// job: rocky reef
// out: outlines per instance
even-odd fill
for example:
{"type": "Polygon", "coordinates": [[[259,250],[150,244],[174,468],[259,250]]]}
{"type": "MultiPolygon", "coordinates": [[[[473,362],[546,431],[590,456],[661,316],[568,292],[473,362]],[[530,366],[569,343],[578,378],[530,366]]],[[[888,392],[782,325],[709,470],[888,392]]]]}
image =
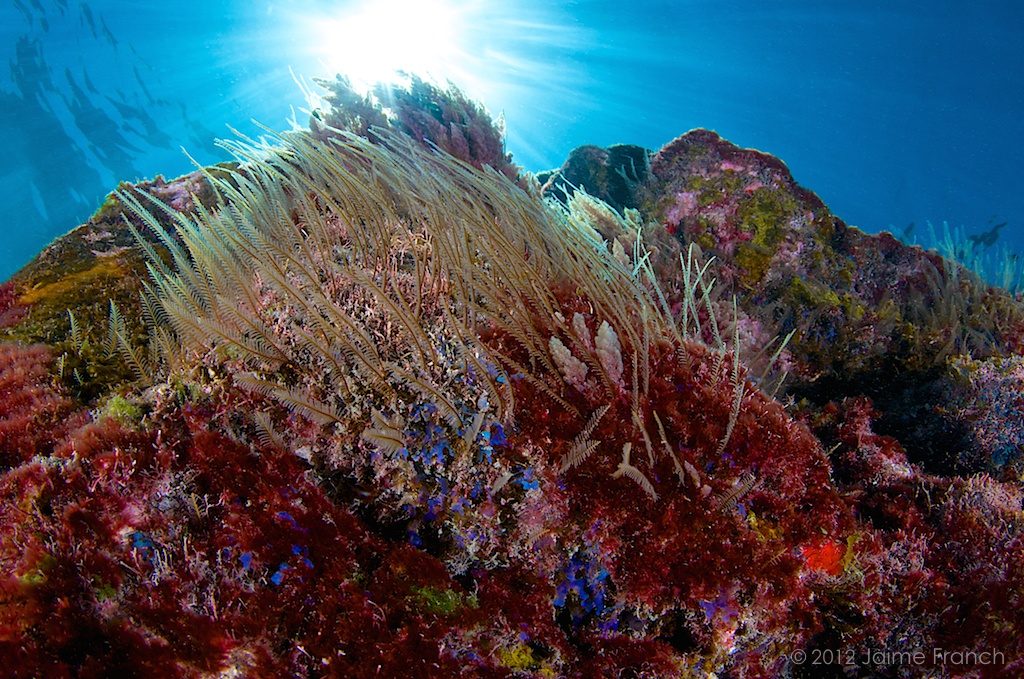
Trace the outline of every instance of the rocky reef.
{"type": "Polygon", "coordinates": [[[362,99],[339,79],[308,130],[282,133],[271,153],[235,143],[236,162],[171,180],[121,185],[89,221],[52,244],[0,289],[0,661],[11,676],[575,676],[672,677],[1019,676],[1024,669],[1024,396],[1024,301],[937,254],[847,226],[770,155],[736,147],[708,130],[691,131],[654,153],[636,146],[578,148],[561,169],[531,177],[510,162],[498,127],[461,94],[419,82],[362,99]]]}

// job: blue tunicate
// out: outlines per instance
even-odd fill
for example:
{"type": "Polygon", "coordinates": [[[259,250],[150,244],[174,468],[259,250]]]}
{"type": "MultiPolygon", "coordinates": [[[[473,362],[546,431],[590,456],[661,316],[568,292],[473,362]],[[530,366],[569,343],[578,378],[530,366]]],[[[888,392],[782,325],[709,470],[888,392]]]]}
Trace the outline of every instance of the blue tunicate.
{"type": "Polygon", "coordinates": [[[520,484],[523,489],[530,490],[539,488],[539,480],[535,479],[533,468],[527,468],[516,482],[520,484]]]}
{"type": "Polygon", "coordinates": [[[275,585],[279,585],[283,582],[284,578],[284,571],[288,570],[289,566],[283,562],[279,567],[277,571],[271,576],[270,581],[275,585]]]}
{"type": "Polygon", "coordinates": [[[729,596],[723,592],[713,600],[701,600],[699,604],[708,622],[712,621],[720,613],[727,623],[739,613],[730,601],[729,596]]]}
{"type": "Polygon", "coordinates": [[[429,462],[433,462],[444,463],[445,459],[445,451],[448,450],[448,445],[446,441],[441,441],[431,446],[429,455],[426,461],[429,462]]]}
{"type": "Polygon", "coordinates": [[[132,547],[136,549],[150,549],[154,548],[154,542],[142,532],[136,531],[131,534],[132,547]]]}
{"type": "MultiPolygon", "coordinates": [[[[575,593],[582,612],[602,616],[605,612],[606,579],[610,576],[591,553],[575,553],[563,571],[564,578],[556,587],[556,594],[553,603],[556,608],[564,606],[569,594],[575,593]]],[[[574,623],[578,624],[583,620],[574,614],[574,623]]]]}
{"type": "Polygon", "coordinates": [[[424,518],[427,521],[433,521],[438,518],[439,511],[443,505],[443,499],[438,497],[433,497],[427,500],[427,512],[424,518]]]}
{"type": "Polygon", "coordinates": [[[276,514],[277,518],[281,519],[285,521],[294,527],[298,528],[298,524],[294,517],[288,512],[281,511],[276,514]]]}
{"type": "Polygon", "coordinates": [[[568,591],[568,587],[567,583],[563,582],[556,586],[556,595],[553,601],[553,605],[558,608],[564,606],[568,591]]]}

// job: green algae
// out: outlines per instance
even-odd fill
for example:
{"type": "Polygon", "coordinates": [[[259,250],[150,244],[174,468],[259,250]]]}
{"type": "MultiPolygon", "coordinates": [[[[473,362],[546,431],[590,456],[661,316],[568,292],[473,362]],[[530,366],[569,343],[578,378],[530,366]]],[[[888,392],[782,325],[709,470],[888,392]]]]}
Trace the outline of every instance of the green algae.
{"type": "Polygon", "coordinates": [[[418,587],[413,589],[413,593],[418,604],[425,611],[432,614],[445,617],[454,615],[464,608],[476,608],[478,604],[475,595],[465,595],[456,591],[448,589],[443,590],[431,587],[418,587]]]}
{"type": "Polygon", "coordinates": [[[117,421],[123,426],[127,428],[135,428],[141,423],[144,413],[142,407],[120,395],[115,394],[107,402],[101,412],[101,416],[109,417],[117,421]]]}
{"type": "Polygon", "coordinates": [[[737,205],[737,217],[739,228],[742,232],[751,234],[751,240],[738,245],[735,260],[742,273],[740,278],[745,285],[752,286],[763,280],[771,266],[774,257],[785,236],[787,225],[798,211],[799,205],[790,193],[783,190],[761,187],[742,199],[737,205]]]}
{"type": "Polygon", "coordinates": [[[517,673],[528,673],[534,676],[542,677],[546,679],[555,677],[557,674],[547,661],[538,658],[534,648],[525,643],[517,643],[510,646],[499,648],[496,653],[499,661],[502,666],[517,673]]]}
{"type": "Polygon", "coordinates": [[[733,171],[728,171],[709,177],[695,175],[689,178],[686,183],[687,189],[695,194],[698,206],[707,207],[743,190],[745,183],[744,177],[740,174],[733,171]]]}
{"type": "Polygon", "coordinates": [[[19,582],[24,586],[31,587],[36,587],[46,583],[49,577],[49,572],[57,565],[57,561],[50,553],[44,553],[33,566],[33,567],[18,578],[19,582]]]}

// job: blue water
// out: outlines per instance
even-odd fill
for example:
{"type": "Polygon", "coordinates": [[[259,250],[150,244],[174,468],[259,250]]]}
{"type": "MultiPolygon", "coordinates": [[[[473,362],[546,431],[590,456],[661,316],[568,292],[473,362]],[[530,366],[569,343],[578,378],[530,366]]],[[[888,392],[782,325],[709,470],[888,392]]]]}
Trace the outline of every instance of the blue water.
{"type": "MultiPolygon", "coordinates": [[[[493,111],[506,116],[509,151],[530,171],[558,166],[575,145],[626,142],[656,148],[691,127],[711,127],[740,145],[756,147],[785,159],[799,182],[817,192],[842,219],[872,231],[888,228],[923,238],[926,221],[947,222],[975,234],[1003,222],[1002,242],[1024,251],[1024,199],[1017,175],[1024,156],[1024,4],[1018,0],[988,1],[821,0],[757,2],[752,0],[519,2],[449,1],[444,10],[455,13],[435,29],[440,35],[456,25],[458,33],[425,42],[406,69],[431,63],[493,111]],[[436,49],[448,55],[438,64],[427,57],[436,49]]],[[[283,129],[309,105],[296,81],[327,75],[336,66],[324,27],[340,26],[365,3],[307,0],[138,3],[61,0],[0,0],[0,58],[10,65],[0,73],[0,187],[5,198],[0,246],[0,279],[6,278],[49,241],[87,218],[119,180],[184,173],[192,166],[182,147],[201,164],[225,158],[212,140],[230,135],[229,126],[249,134],[259,133],[252,120],[283,129]]],[[[394,57],[411,38],[384,22],[370,32],[367,50],[394,57]]],[[[380,0],[395,22],[407,13],[401,2],[380,0]]]]}

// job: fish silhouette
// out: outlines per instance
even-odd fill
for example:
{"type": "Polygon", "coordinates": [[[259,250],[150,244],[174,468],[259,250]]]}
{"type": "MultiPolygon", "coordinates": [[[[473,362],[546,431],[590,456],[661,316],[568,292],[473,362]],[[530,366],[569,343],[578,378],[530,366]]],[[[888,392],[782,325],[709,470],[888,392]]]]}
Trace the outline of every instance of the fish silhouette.
{"type": "Polygon", "coordinates": [[[999,233],[1002,228],[1006,226],[1008,222],[1003,221],[994,225],[989,230],[969,236],[968,240],[972,242],[975,246],[979,246],[987,248],[995,244],[999,237],[999,233]]]}

